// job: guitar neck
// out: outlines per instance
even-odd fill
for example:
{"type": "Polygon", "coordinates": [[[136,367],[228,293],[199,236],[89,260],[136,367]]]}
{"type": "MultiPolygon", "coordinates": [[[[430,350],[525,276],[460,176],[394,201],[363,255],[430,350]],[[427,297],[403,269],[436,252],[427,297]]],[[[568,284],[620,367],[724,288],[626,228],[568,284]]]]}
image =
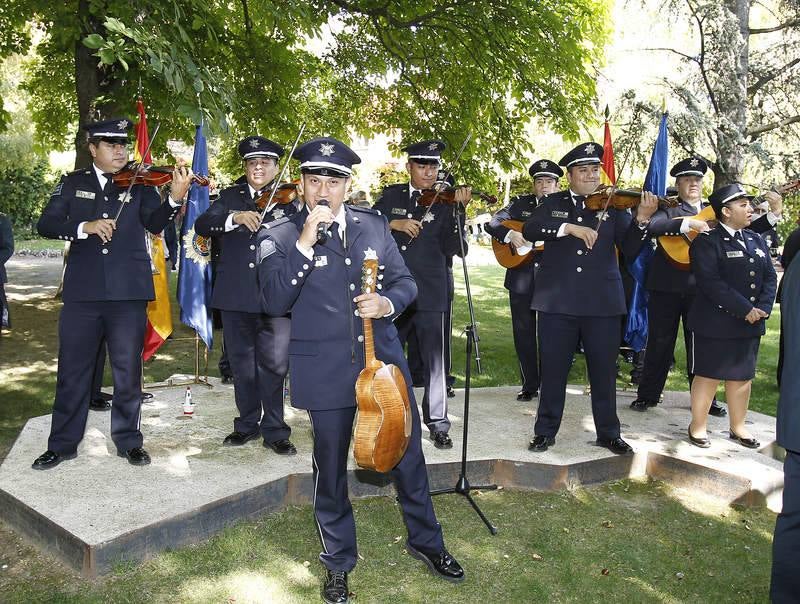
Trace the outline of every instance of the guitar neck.
{"type": "Polygon", "coordinates": [[[365,366],[373,365],[376,361],[374,344],[372,320],[368,318],[362,318],[364,342],[365,360],[365,366]]]}

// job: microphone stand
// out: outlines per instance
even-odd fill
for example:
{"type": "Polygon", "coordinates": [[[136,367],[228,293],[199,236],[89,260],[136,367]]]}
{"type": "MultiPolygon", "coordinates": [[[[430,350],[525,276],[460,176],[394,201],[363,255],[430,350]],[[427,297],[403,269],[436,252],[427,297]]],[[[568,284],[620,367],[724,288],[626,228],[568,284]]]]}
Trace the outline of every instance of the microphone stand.
{"type": "Polygon", "coordinates": [[[474,349],[477,372],[481,374],[481,358],[478,344],[479,340],[469,279],[464,241],[465,225],[457,205],[454,210],[458,229],[463,273],[469,312],[470,323],[465,327],[466,339],[464,414],[462,434],[462,446],[461,469],[458,479],[454,487],[432,490],[431,495],[447,494],[454,493],[464,496],[487,527],[492,535],[497,535],[497,529],[487,518],[478,506],[471,495],[471,490],[495,490],[499,487],[495,484],[488,485],[472,486],[467,478],[467,459],[469,424],[470,391],[471,381],[471,362],[474,349]]]}

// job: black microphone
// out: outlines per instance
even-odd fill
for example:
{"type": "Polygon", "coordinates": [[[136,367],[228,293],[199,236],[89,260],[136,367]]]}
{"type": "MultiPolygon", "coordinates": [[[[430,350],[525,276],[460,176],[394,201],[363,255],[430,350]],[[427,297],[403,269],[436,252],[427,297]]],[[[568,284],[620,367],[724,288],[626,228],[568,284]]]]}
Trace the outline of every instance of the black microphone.
{"type": "MultiPolygon", "coordinates": [[[[317,226],[317,242],[323,244],[327,241],[328,237],[328,228],[330,227],[330,223],[323,222],[319,222],[317,226]]],[[[328,207],[330,207],[329,201],[325,199],[317,201],[317,205],[328,207]]]]}

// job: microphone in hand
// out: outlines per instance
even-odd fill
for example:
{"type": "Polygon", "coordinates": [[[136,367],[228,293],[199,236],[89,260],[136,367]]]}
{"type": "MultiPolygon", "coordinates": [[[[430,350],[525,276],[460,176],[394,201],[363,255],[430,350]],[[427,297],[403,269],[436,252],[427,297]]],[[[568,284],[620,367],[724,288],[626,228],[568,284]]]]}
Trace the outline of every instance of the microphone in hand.
{"type": "MultiPolygon", "coordinates": [[[[328,237],[328,229],[331,223],[323,222],[319,222],[317,225],[317,242],[323,244],[327,241],[328,237]]],[[[328,207],[330,206],[329,200],[324,199],[317,201],[317,205],[328,207]]]]}

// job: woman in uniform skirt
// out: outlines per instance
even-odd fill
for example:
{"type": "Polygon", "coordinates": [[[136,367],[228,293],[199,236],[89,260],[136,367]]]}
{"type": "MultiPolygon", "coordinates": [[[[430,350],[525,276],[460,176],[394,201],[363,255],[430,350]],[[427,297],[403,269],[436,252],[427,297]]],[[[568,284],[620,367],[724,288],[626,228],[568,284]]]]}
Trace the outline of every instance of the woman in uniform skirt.
{"type": "Polygon", "coordinates": [[[751,199],[738,184],[723,186],[708,197],[720,224],[717,228],[699,235],[692,243],[690,249],[691,268],[697,280],[697,294],[689,311],[688,324],[692,337],[694,365],[690,372],[696,375],[691,387],[692,420],[688,429],[689,440],[696,446],[707,448],[711,444],[707,434],[707,414],[720,381],[724,381],[730,421],[730,438],[749,448],[758,448],[760,444],[747,429],[745,422],[761,336],[765,334],[765,322],[771,311],[775,296],[777,279],[766,243],[759,235],[748,229],[752,215],[751,199]]]}

